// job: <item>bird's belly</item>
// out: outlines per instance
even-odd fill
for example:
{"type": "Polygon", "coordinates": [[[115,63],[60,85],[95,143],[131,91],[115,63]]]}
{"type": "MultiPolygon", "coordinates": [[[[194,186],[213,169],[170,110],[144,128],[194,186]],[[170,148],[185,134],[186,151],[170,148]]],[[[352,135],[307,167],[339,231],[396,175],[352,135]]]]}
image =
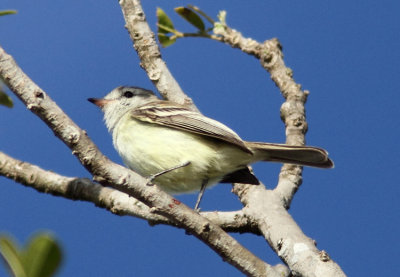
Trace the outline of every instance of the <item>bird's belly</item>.
{"type": "Polygon", "coordinates": [[[207,181],[207,186],[213,185],[222,179],[224,175],[230,173],[247,164],[247,161],[240,161],[244,158],[250,157],[250,155],[244,152],[234,145],[211,138],[154,124],[142,122],[137,120],[128,120],[125,124],[117,125],[113,133],[114,141],[114,145],[125,163],[128,167],[140,174],[147,177],[160,172],[190,162],[187,166],[182,167],[161,175],[154,179],[154,183],[160,186],[163,190],[173,193],[184,193],[199,190],[203,181],[207,181]]]}

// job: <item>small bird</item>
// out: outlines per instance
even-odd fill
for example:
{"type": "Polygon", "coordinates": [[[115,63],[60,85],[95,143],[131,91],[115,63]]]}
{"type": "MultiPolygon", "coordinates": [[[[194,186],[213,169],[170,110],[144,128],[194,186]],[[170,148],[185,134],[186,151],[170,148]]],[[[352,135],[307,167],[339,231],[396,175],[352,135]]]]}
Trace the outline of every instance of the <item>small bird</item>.
{"type": "Polygon", "coordinates": [[[308,146],[293,146],[282,144],[244,141],[232,130],[223,124],[176,103],[159,99],[152,91],[137,87],[127,86],[121,86],[114,89],[102,99],[92,98],[87,99],[98,106],[104,113],[105,124],[112,135],[114,147],[122,158],[126,166],[155,183],[164,191],[175,194],[201,191],[194,209],[198,209],[200,201],[206,187],[219,183],[236,183],[259,184],[258,180],[250,171],[247,166],[258,161],[280,162],[322,168],[333,168],[333,163],[324,149],[308,146]]]}

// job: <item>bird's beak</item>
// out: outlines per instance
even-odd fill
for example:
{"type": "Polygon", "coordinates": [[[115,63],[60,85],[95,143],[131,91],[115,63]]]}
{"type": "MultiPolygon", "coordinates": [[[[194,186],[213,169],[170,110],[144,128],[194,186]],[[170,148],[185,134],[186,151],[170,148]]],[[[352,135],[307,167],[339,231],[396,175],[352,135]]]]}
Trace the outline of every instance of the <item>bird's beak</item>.
{"type": "Polygon", "coordinates": [[[112,101],[112,100],[103,99],[99,98],[88,98],[87,100],[92,103],[101,108],[102,108],[108,103],[112,101]]]}

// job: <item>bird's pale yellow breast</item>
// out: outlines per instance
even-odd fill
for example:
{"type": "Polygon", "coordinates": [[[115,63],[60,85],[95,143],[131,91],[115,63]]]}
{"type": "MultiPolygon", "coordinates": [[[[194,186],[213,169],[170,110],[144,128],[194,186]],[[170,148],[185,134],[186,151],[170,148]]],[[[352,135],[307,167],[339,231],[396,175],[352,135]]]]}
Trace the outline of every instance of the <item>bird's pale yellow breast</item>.
{"type": "Polygon", "coordinates": [[[222,178],[221,174],[221,170],[227,173],[234,171],[237,168],[232,168],[229,161],[237,156],[243,159],[243,155],[248,155],[237,147],[221,141],[192,133],[141,121],[131,118],[129,113],[122,117],[116,126],[113,132],[113,140],[116,148],[126,165],[133,170],[144,176],[149,176],[190,161],[190,165],[170,172],[157,177],[154,182],[168,192],[177,193],[187,192],[199,190],[203,180],[208,179],[209,185],[214,184],[222,178]]]}

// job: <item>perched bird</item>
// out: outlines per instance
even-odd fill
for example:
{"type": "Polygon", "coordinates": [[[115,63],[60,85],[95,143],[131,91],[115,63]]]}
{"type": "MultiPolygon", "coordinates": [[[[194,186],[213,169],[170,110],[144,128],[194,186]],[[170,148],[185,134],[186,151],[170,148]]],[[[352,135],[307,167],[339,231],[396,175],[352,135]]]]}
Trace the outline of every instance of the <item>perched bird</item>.
{"type": "Polygon", "coordinates": [[[238,183],[259,184],[258,180],[249,170],[246,166],[259,161],[277,162],[324,168],[332,168],[333,164],[325,150],[320,148],[307,146],[293,146],[282,144],[244,141],[232,130],[223,124],[176,103],[159,99],[152,91],[136,87],[121,86],[114,89],[102,99],[90,98],[88,100],[98,106],[104,113],[105,124],[112,135],[114,146],[123,160],[126,166],[143,176],[150,178],[156,184],[166,192],[175,193],[184,193],[201,190],[195,208],[197,209],[205,188],[220,182],[225,183],[238,183]]]}

